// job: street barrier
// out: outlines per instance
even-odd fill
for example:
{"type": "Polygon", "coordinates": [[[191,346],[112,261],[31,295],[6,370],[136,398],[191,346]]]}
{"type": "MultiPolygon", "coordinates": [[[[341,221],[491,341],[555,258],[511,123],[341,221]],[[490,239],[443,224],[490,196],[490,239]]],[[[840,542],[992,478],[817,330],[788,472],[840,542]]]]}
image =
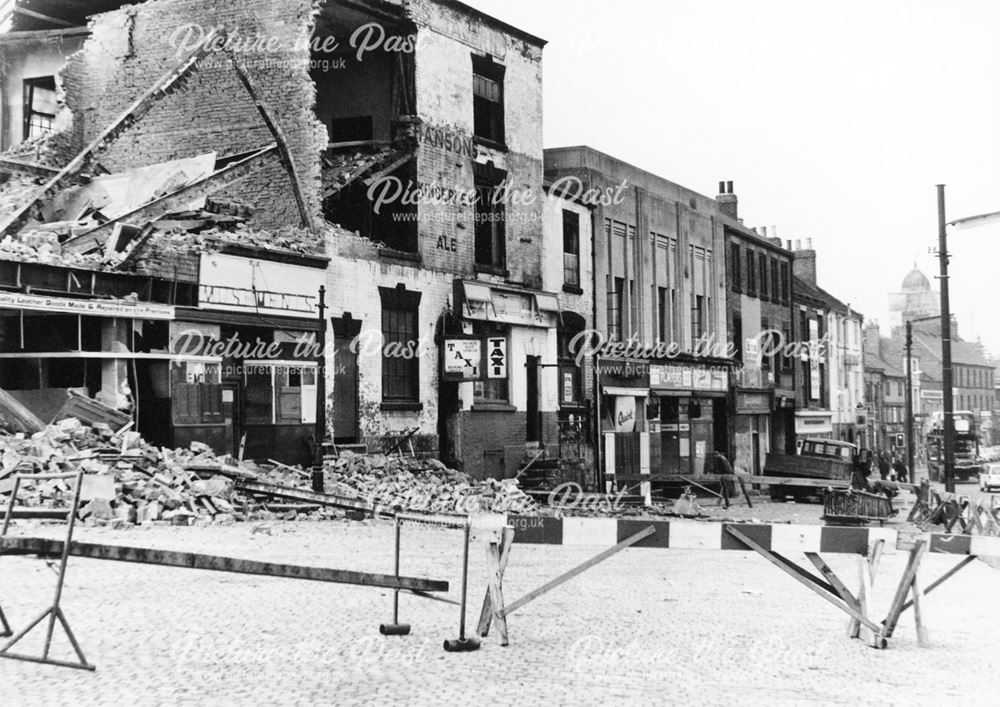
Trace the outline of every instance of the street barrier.
{"type": "Polygon", "coordinates": [[[883,528],[743,523],[722,523],[636,519],[580,518],[560,518],[512,516],[508,519],[519,543],[530,544],[580,546],[616,545],[648,527],[654,531],[632,543],[635,548],[683,549],[754,551],[850,617],[848,636],[860,639],[863,630],[868,643],[876,648],[886,648],[903,612],[913,608],[919,645],[924,646],[928,643],[923,620],[922,602],[924,597],[977,558],[993,566],[1000,557],[1000,537],[907,531],[883,528]],[[883,552],[889,549],[907,552],[909,556],[885,619],[878,623],[871,617],[869,604],[875,577],[883,552]],[[958,564],[924,588],[917,576],[921,563],[926,554],[947,554],[965,556],[958,564]],[[822,557],[821,553],[857,555],[859,571],[859,589],[853,593],[822,557]],[[803,554],[820,574],[815,574],[787,557],[793,553],[803,554]]]}

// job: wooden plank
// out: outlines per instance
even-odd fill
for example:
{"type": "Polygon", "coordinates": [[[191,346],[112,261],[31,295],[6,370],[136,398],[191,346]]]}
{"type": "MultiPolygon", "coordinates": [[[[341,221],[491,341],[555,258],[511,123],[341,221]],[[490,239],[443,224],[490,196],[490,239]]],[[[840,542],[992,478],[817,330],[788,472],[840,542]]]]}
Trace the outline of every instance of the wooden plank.
{"type": "MultiPolygon", "coordinates": [[[[16,231],[27,219],[40,201],[65,186],[64,182],[80,173],[126,129],[145,116],[160,99],[169,93],[177,84],[194,71],[199,61],[214,50],[214,42],[200,43],[178,66],[167,71],[144,93],[138,98],[76,156],[55,175],[35,192],[33,196],[7,217],[0,227],[0,236],[16,231]]],[[[226,36],[224,32],[217,34],[220,42],[225,42],[226,36]]]]}
{"type": "Polygon", "coordinates": [[[303,186],[292,152],[288,149],[288,144],[284,134],[270,110],[260,97],[258,92],[249,75],[234,53],[229,52],[231,61],[240,80],[251,99],[255,104],[262,119],[276,141],[282,162],[289,176],[295,201],[300,217],[301,225],[311,231],[316,232],[315,223],[305,201],[303,186]]]}
{"type": "Polygon", "coordinates": [[[921,604],[924,594],[920,584],[919,572],[914,574],[913,581],[911,585],[912,599],[912,604],[914,612],[914,617],[918,643],[919,647],[929,647],[929,640],[926,628],[923,622],[923,617],[921,604]]]}
{"type": "Polygon", "coordinates": [[[922,539],[917,541],[910,554],[907,564],[886,618],[883,622],[885,637],[890,638],[902,613],[904,601],[909,592],[920,563],[927,548],[927,541],[922,539]]]}
{"type": "MultiPolygon", "coordinates": [[[[477,633],[482,637],[488,636],[491,625],[493,621],[493,606],[490,589],[487,587],[483,602],[477,629],[477,633]]],[[[502,532],[502,536],[500,554],[498,564],[499,571],[501,578],[505,572],[509,558],[514,536],[514,531],[512,527],[506,526],[502,532]]]]}
{"type": "MultiPolygon", "coordinates": [[[[77,542],[70,543],[69,555],[93,559],[255,575],[406,590],[431,591],[448,591],[448,581],[359,572],[355,571],[284,564],[196,553],[77,542]]],[[[64,541],[29,537],[0,537],[0,554],[27,554],[45,557],[62,555],[64,541]]]]}
{"type": "Polygon", "coordinates": [[[492,608],[492,621],[496,623],[501,645],[506,647],[509,643],[509,637],[505,611],[505,604],[502,591],[502,579],[503,573],[501,569],[499,543],[492,542],[487,545],[487,563],[489,592],[492,608]]]}
{"type": "Polygon", "coordinates": [[[791,563],[783,558],[779,560],[774,553],[767,550],[733,527],[727,525],[724,529],[750,549],[754,550],[798,581],[841,610],[853,617],[876,633],[880,631],[880,627],[851,607],[847,606],[835,593],[824,591],[817,580],[810,581],[806,576],[811,576],[803,570],[793,571],[786,563],[791,563]]]}
{"type": "Polygon", "coordinates": [[[45,424],[29,409],[7,392],[0,388],[0,428],[4,421],[15,432],[21,432],[30,435],[45,429],[45,424]]]}
{"type": "MultiPolygon", "coordinates": [[[[874,582],[880,562],[885,543],[885,539],[879,538],[872,545],[867,556],[859,556],[859,573],[868,573],[866,578],[863,574],[859,574],[860,584],[858,597],[859,603],[859,612],[864,616],[868,617],[867,600],[871,593],[871,586],[874,582]],[[864,602],[862,603],[861,591],[867,589],[864,602]]],[[[850,638],[859,638],[861,625],[857,620],[851,619],[848,632],[850,638]]]]}
{"type": "Polygon", "coordinates": [[[307,490],[270,484],[239,477],[236,481],[236,488],[241,491],[317,504],[325,506],[358,510],[370,513],[375,513],[372,505],[364,501],[328,494],[317,493],[307,490]]]}
{"type": "MultiPolygon", "coordinates": [[[[968,556],[940,577],[925,588],[922,593],[924,595],[928,594],[964,567],[974,562],[978,556],[968,556]]],[[[904,603],[901,610],[902,613],[915,604],[912,600],[904,603]]]]}
{"type": "Polygon", "coordinates": [[[840,579],[818,553],[806,552],[805,555],[821,573],[846,603],[857,608],[858,604],[858,600],[848,588],[844,582],[840,579]]]}
{"type": "Polygon", "coordinates": [[[612,547],[605,550],[574,568],[566,572],[508,605],[501,611],[494,615],[505,617],[537,598],[558,586],[575,577],[603,561],[627,548],[656,533],[655,526],[650,525],[641,531],[612,547]]]}

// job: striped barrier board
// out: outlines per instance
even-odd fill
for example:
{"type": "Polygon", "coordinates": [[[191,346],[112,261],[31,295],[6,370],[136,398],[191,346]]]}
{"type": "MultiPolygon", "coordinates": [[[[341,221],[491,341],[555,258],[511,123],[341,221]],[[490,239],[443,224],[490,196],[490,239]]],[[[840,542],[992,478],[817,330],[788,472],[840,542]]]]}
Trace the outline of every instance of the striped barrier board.
{"type": "Polygon", "coordinates": [[[898,531],[890,528],[776,524],[729,523],[686,521],[669,521],[633,518],[547,517],[509,515],[507,521],[515,530],[515,543],[578,546],[612,546],[651,525],[656,529],[655,534],[635,544],[639,548],[727,550],[747,551],[746,547],[726,530],[731,527],[748,537],[764,549],[779,552],[866,554],[874,543],[882,540],[887,551],[910,549],[917,540],[925,539],[928,553],[953,554],[1000,557],[1000,538],[993,537],[898,531]]]}

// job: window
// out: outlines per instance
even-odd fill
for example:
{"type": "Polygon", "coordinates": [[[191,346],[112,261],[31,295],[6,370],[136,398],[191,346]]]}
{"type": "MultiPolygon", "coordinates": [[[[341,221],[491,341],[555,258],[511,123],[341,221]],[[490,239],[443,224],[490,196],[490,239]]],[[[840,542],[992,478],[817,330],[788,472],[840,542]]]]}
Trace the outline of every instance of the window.
{"type": "Polygon", "coordinates": [[[791,353],[791,349],[788,345],[791,341],[791,334],[789,326],[782,329],[781,367],[783,371],[790,372],[793,370],[793,365],[791,353]]]}
{"type": "MultiPolygon", "coordinates": [[[[763,350],[761,353],[760,366],[762,370],[766,372],[772,370],[772,358],[764,354],[763,350]]],[[[759,337],[760,345],[762,349],[766,347],[769,351],[771,347],[770,336],[771,335],[759,337]]],[[[765,319],[761,319],[760,328],[761,326],[761,332],[765,332],[769,331],[769,322],[765,319]]]]}
{"type": "Polygon", "coordinates": [[[171,373],[170,397],[172,401],[173,421],[177,425],[190,424],[219,424],[223,423],[221,383],[221,363],[189,362],[173,362],[170,367],[171,373]]]}
{"type": "Polygon", "coordinates": [[[491,164],[483,166],[477,164],[474,168],[476,197],[475,208],[475,262],[478,269],[500,275],[506,275],[506,253],[505,208],[499,189],[507,174],[493,168],[491,164]]]}
{"type": "Polygon", "coordinates": [[[315,422],[317,377],[315,364],[304,364],[296,362],[248,361],[243,366],[245,389],[247,422],[259,424],[310,424],[315,422]]]}
{"type": "Polygon", "coordinates": [[[779,268],[777,259],[771,257],[770,264],[771,300],[776,303],[780,301],[781,297],[779,274],[779,268]]]}
{"type": "Polygon", "coordinates": [[[578,213],[564,209],[562,213],[563,225],[563,250],[564,284],[576,287],[580,287],[580,218],[578,213]]]}
{"type": "Polygon", "coordinates": [[[767,301],[769,297],[768,278],[768,263],[766,254],[760,253],[758,257],[758,261],[760,274],[759,287],[759,298],[767,301]]]}
{"type": "Polygon", "coordinates": [[[756,265],[753,251],[749,250],[746,253],[746,269],[747,273],[746,294],[754,297],[756,293],[756,265]]]}
{"type": "Polygon", "coordinates": [[[789,266],[787,262],[783,262],[780,264],[781,290],[781,300],[782,304],[788,304],[790,299],[790,289],[789,266]]]}
{"type": "Polygon", "coordinates": [[[382,395],[384,404],[419,404],[418,316],[421,293],[406,290],[401,285],[394,288],[379,287],[382,307],[382,395]]]}
{"type": "Polygon", "coordinates": [[[23,139],[33,138],[51,132],[52,126],[56,111],[56,88],[54,76],[47,76],[35,78],[25,79],[23,83],[24,94],[23,125],[23,139]]]}
{"type": "Polygon", "coordinates": [[[695,295],[692,310],[692,338],[696,340],[700,339],[705,333],[705,297],[701,295],[695,295]]]}
{"type": "Polygon", "coordinates": [[[738,243],[732,243],[730,246],[731,252],[730,256],[731,266],[731,276],[732,290],[737,293],[741,292],[742,288],[741,255],[741,249],[738,243]]]}
{"type": "MultiPolygon", "coordinates": [[[[484,378],[474,382],[474,403],[507,403],[509,399],[509,387],[508,383],[509,365],[503,378],[484,378]]],[[[486,372],[490,370],[490,354],[493,348],[490,344],[490,339],[502,339],[505,347],[508,352],[510,347],[506,344],[508,338],[508,332],[506,327],[487,322],[473,322],[473,334],[483,340],[480,370],[486,372]]]]}
{"type": "Polygon", "coordinates": [[[624,294],[625,282],[623,278],[616,277],[611,279],[612,288],[608,294],[608,328],[609,338],[620,340],[623,333],[622,329],[623,319],[624,294]]]}
{"type": "Polygon", "coordinates": [[[492,61],[492,58],[473,56],[473,90],[474,136],[500,146],[505,145],[504,124],[504,108],[503,93],[504,67],[492,61]]]}
{"type": "Polygon", "coordinates": [[[657,337],[658,341],[666,343],[670,340],[669,326],[670,322],[669,317],[669,298],[668,289],[664,287],[657,287],[657,305],[658,323],[657,337]]]}
{"type": "Polygon", "coordinates": [[[581,367],[576,364],[576,351],[572,344],[575,337],[586,329],[586,322],[581,316],[566,312],[557,332],[559,375],[559,400],[561,405],[575,405],[584,403],[581,367]]]}
{"type": "Polygon", "coordinates": [[[743,336],[742,317],[738,314],[733,315],[732,336],[734,347],[734,358],[741,363],[743,362],[743,336]]]}

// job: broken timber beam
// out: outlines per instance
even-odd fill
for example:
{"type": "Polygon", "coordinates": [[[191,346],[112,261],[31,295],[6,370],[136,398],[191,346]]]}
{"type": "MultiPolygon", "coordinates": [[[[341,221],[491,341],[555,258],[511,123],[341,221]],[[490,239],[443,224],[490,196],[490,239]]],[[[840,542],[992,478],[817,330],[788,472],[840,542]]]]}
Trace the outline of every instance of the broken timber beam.
{"type": "Polygon", "coordinates": [[[229,187],[265,167],[267,158],[278,155],[277,146],[273,143],[259,149],[243,159],[232,163],[206,177],[147,203],[128,213],[93,228],[64,242],[63,249],[78,253],[85,253],[99,248],[110,235],[117,224],[126,223],[133,225],[141,225],[165,214],[185,208],[190,202],[229,187]]]}
{"type": "Polygon", "coordinates": [[[302,489],[280,486],[241,478],[236,480],[236,488],[241,491],[302,501],[327,506],[361,511],[374,514],[375,508],[368,502],[328,494],[318,493],[302,489]]]}
{"type": "Polygon", "coordinates": [[[0,227],[0,236],[15,232],[27,221],[38,202],[65,186],[67,181],[88,167],[104,149],[114,141],[120,133],[127,129],[147,114],[157,102],[171,91],[195,70],[197,65],[214,47],[215,42],[204,42],[187,56],[180,65],[168,71],[122,113],[73,159],[40,187],[30,199],[9,215],[0,227]]]}
{"type": "Polygon", "coordinates": [[[233,53],[230,53],[230,59],[237,74],[248,94],[255,104],[265,124],[275,139],[282,163],[288,173],[302,226],[313,232],[316,230],[314,221],[305,201],[302,185],[296,165],[283,132],[279,126],[268,108],[261,99],[258,92],[246,70],[233,53]]]}
{"type": "MultiPolygon", "coordinates": [[[[69,555],[93,559],[225,572],[346,584],[424,592],[447,592],[450,584],[446,581],[296,565],[260,561],[196,553],[77,542],[70,542],[69,555]]],[[[41,557],[59,556],[63,552],[64,541],[41,538],[0,536],[0,554],[37,555],[41,557]]]]}

